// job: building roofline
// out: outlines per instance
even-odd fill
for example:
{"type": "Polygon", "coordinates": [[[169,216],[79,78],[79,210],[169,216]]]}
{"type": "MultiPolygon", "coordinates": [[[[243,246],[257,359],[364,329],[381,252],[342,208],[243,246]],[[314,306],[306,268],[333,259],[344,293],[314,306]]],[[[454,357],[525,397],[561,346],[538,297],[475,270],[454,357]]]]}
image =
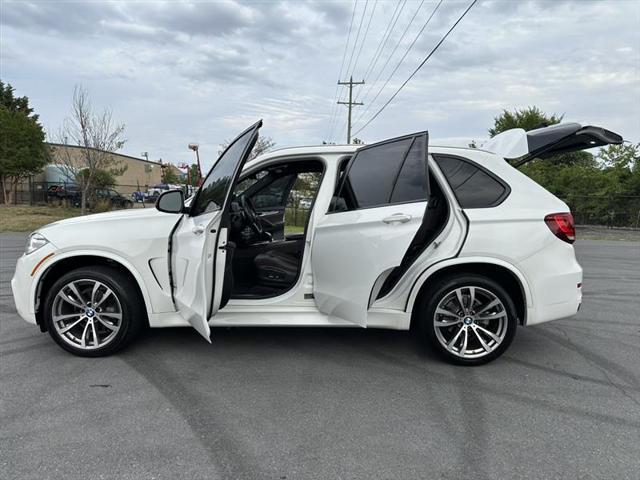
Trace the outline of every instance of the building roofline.
{"type": "Polygon", "coordinates": [[[61,147],[65,147],[82,149],[87,148],[91,150],[109,153],[115,155],[128,158],[139,161],[156,165],[163,165],[162,163],[154,161],[143,159],[145,158],[140,158],[125,154],[103,150],[92,147],[85,147],[78,145],[67,144],[51,142],[44,142],[45,146],[46,145],[61,147]]]}

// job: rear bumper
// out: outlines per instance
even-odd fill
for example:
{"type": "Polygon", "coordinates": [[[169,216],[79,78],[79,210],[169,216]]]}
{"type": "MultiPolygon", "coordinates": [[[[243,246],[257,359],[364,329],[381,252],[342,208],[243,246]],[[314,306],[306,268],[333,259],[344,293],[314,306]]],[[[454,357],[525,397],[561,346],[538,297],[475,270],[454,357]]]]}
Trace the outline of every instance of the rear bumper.
{"type": "Polygon", "coordinates": [[[574,316],[579,310],[582,300],[582,287],[583,271],[576,259],[573,246],[555,239],[552,244],[535,255],[520,263],[519,268],[525,273],[531,290],[532,300],[528,307],[526,325],[532,325],[574,316]]]}

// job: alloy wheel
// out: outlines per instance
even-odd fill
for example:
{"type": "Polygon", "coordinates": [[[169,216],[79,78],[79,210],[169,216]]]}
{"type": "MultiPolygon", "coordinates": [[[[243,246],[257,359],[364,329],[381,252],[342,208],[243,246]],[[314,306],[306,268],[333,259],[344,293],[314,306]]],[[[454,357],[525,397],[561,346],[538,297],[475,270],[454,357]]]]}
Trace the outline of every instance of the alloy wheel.
{"type": "Polygon", "coordinates": [[[88,350],[92,350],[103,347],[113,341],[122,326],[123,313],[120,301],[115,292],[102,282],[91,279],[82,279],[69,282],[60,289],[53,301],[51,313],[52,322],[59,336],[67,343],[74,347],[88,350]]]}
{"type": "Polygon", "coordinates": [[[507,333],[508,325],[507,311],[501,300],[493,293],[487,289],[475,286],[462,286],[454,289],[445,294],[437,306],[433,318],[436,336],[441,345],[449,352],[459,357],[472,359],[485,356],[496,350],[502,343],[507,333]]]}

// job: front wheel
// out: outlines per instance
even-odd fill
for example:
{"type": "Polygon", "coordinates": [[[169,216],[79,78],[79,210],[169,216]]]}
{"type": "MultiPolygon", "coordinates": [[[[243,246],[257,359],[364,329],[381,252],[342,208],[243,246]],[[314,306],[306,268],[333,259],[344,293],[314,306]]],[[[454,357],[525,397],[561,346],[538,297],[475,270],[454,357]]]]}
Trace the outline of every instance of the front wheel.
{"type": "Polygon", "coordinates": [[[504,353],[514,338],[517,324],[517,314],[513,301],[504,289],[496,282],[483,276],[468,274],[459,276],[446,278],[440,281],[424,295],[418,312],[421,331],[423,335],[442,357],[453,363],[465,365],[477,365],[486,363],[495,359],[504,353]]]}
{"type": "Polygon", "coordinates": [[[144,323],[144,310],[135,285],[132,280],[117,269],[101,266],[93,266],[80,268],[67,273],[55,282],[46,295],[43,312],[48,331],[54,340],[64,349],[79,356],[94,357],[109,355],[123,348],[133,340],[144,323]]]}

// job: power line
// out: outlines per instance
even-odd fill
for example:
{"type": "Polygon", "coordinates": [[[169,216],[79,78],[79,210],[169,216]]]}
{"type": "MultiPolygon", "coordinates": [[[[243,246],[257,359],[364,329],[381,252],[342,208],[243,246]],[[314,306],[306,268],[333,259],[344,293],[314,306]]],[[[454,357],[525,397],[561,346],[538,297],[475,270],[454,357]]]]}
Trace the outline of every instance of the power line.
{"type": "Polygon", "coordinates": [[[392,31],[403,9],[406,4],[407,0],[405,0],[401,3],[397,3],[394,11],[388,25],[378,46],[375,51],[371,61],[365,71],[364,78],[368,78],[371,73],[374,70],[378,60],[384,49],[392,31]]]}
{"type": "MultiPolygon", "coordinates": [[[[340,70],[338,77],[338,82],[341,79],[343,71],[352,30],[353,22],[354,21],[357,4],[357,0],[355,0],[348,32],[347,40],[345,44],[340,70]]],[[[332,110],[330,114],[329,124],[328,129],[328,133],[327,137],[330,138],[333,133],[333,125],[335,117],[337,113],[337,106],[335,102],[338,99],[339,85],[336,85],[334,96],[334,101],[332,106],[332,110]]]]}
{"type": "Polygon", "coordinates": [[[401,85],[391,97],[360,129],[359,129],[354,133],[357,134],[365,128],[391,103],[404,87],[426,63],[443,43],[449,35],[477,2],[479,0],[473,0],[472,2],[447,32],[430,52],[412,73],[401,85]]]}
{"type": "Polygon", "coordinates": [[[417,41],[419,39],[426,28],[444,0],[440,0],[419,31],[416,35],[411,43],[408,47],[398,63],[392,71],[382,86],[378,91],[367,107],[358,117],[355,121],[355,123],[359,122],[368,112],[381,93],[395,74],[410,52],[417,41]]]}
{"type": "MultiPolygon", "coordinates": [[[[406,6],[407,0],[403,0],[403,3],[398,2],[385,31],[372,60],[363,78],[367,77],[370,71],[372,72],[377,62],[384,50],[388,41],[405,6],[406,6]]],[[[340,131],[345,128],[347,120],[345,119],[338,131],[340,131]]],[[[332,137],[333,135],[333,129],[332,131],[332,137]]]]}
{"type": "Polygon", "coordinates": [[[360,56],[361,53],[367,38],[371,23],[377,6],[378,0],[375,0],[365,31],[360,47],[357,54],[351,74],[355,73],[360,56]]]}
{"type": "MultiPolygon", "coordinates": [[[[401,35],[395,46],[387,58],[383,66],[382,66],[373,82],[370,82],[369,88],[367,90],[364,94],[362,100],[363,101],[367,98],[373,87],[378,81],[384,72],[387,66],[402,42],[405,36],[409,30],[419,12],[424,4],[425,0],[422,0],[418,7],[415,11],[409,22],[401,35]]],[[[367,113],[363,112],[359,116],[357,120],[358,121],[367,113]]],[[[367,111],[369,110],[373,102],[374,101],[370,102],[366,110],[367,111]]]]}
{"type": "Polygon", "coordinates": [[[361,18],[359,23],[357,32],[355,40],[353,46],[346,72],[348,74],[350,71],[352,62],[357,46],[360,35],[361,29],[365,18],[369,0],[366,0],[365,3],[361,18]]]}

